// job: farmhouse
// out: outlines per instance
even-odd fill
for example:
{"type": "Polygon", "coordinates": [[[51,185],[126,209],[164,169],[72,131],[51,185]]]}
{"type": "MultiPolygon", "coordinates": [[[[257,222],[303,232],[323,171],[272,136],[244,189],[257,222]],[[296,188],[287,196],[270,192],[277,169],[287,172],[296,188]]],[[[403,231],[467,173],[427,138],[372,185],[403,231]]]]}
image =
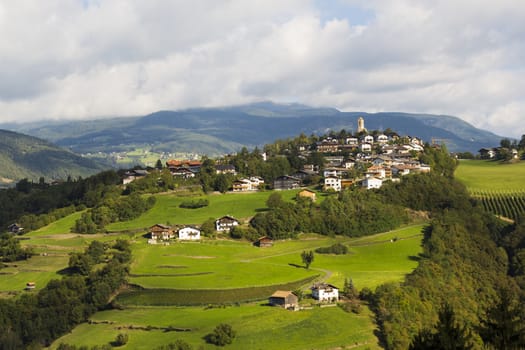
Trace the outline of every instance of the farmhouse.
{"type": "Polygon", "coordinates": [[[330,284],[321,283],[317,284],[316,284],[311,287],[312,295],[313,298],[320,301],[326,301],[330,302],[333,301],[337,301],[339,298],[338,288],[330,284]]]}
{"type": "Polygon", "coordinates": [[[201,232],[199,229],[192,227],[188,226],[178,230],[178,236],[179,240],[200,240],[200,236],[201,232]]]}
{"type": "Polygon", "coordinates": [[[273,241],[270,237],[266,236],[262,236],[264,237],[260,237],[254,244],[256,246],[261,247],[259,248],[268,247],[272,247],[273,245],[273,241]]]}
{"type": "Polygon", "coordinates": [[[240,192],[251,191],[252,187],[251,183],[252,182],[247,179],[242,179],[238,180],[235,180],[232,185],[232,188],[233,192],[240,192]]]}
{"type": "Polygon", "coordinates": [[[319,142],[317,142],[316,146],[317,152],[324,153],[333,153],[338,152],[339,148],[339,144],[337,139],[328,138],[323,140],[319,142]]]}
{"type": "Polygon", "coordinates": [[[290,291],[275,291],[269,299],[269,304],[273,306],[278,306],[286,309],[293,310],[298,310],[298,300],[297,296],[290,291]]]}
{"type": "Polygon", "coordinates": [[[229,164],[219,164],[215,166],[216,170],[216,174],[230,174],[235,175],[237,174],[236,170],[234,166],[229,164]]]}
{"type": "Polygon", "coordinates": [[[216,227],[216,231],[228,231],[233,227],[239,225],[239,221],[232,217],[233,216],[226,215],[216,220],[215,223],[216,227]]]}
{"type": "Polygon", "coordinates": [[[172,239],[174,235],[173,233],[173,229],[169,226],[161,224],[156,224],[151,227],[150,226],[150,231],[151,239],[154,240],[167,240],[172,239]]]}
{"type": "Polygon", "coordinates": [[[309,177],[316,175],[317,175],[317,172],[313,171],[305,170],[300,170],[293,174],[292,175],[292,176],[303,181],[309,177]]]}
{"type": "Polygon", "coordinates": [[[300,197],[308,198],[311,199],[313,203],[314,202],[316,201],[316,194],[315,192],[308,189],[302,189],[298,194],[299,198],[300,197]]]}
{"type": "Polygon", "coordinates": [[[362,186],[366,188],[367,189],[377,189],[381,187],[383,182],[381,179],[374,177],[370,177],[365,179],[362,181],[362,186]]]}
{"type": "Polygon", "coordinates": [[[149,174],[148,173],[146,170],[142,170],[138,169],[136,170],[132,170],[125,173],[122,182],[125,185],[130,183],[139,178],[141,178],[149,174]]]}
{"type": "Polygon", "coordinates": [[[295,177],[285,175],[283,176],[277,177],[274,181],[274,189],[277,190],[286,190],[298,188],[300,186],[301,180],[295,177]]]}
{"type": "Polygon", "coordinates": [[[341,191],[341,179],[335,176],[329,176],[324,179],[324,190],[326,191],[330,189],[332,189],[335,191],[341,191]]]}
{"type": "Polygon", "coordinates": [[[36,283],[34,282],[27,282],[26,285],[27,286],[23,289],[28,290],[32,290],[36,288],[36,283]]]}
{"type": "Polygon", "coordinates": [[[171,173],[174,177],[180,177],[185,179],[194,178],[195,176],[195,171],[187,167],[169,167],[169,169],[171,173]]]}
{"type": "Polygon", "coordinates": [[[9,233],[16,234],[21,234],[24,232],[24,228],[22,227],[19,224],[15,223],[14,223],[10,225],[9,224],[8,229],[9,233]]]}

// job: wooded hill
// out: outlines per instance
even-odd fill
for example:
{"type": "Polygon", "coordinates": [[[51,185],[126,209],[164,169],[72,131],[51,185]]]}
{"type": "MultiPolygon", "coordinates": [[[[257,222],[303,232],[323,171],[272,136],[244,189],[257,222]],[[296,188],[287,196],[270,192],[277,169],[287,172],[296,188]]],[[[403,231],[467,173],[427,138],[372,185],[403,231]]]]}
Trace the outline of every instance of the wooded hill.
{"type": "Polygon", "coordinates": [[[246,105],[217,108],[198,108],[175,111],[160,111],[141,117],[107,119],[103,120],[56,122],[26,125],[9,125],[9,129],[22,132],[48,140],[79,153],[95,152],[130,151],[148,145],[153,145],[152,152],[179,152],[205,154],[212,156],[239,151],[244,146],[250,148],[272,142],[276,139],[292,137],[300,133],[319,135],[328,131],[345,129],[350,132],[357,132],[357,118],[364,117],[367,130],[384,130],[389,128],[403,135],[417,136],[430,144],[433,139],[440,143],[444,142],[450,151],[469,151],[475,153],[481,148],[497,146],[502,138],[490,132],[478,129],[456,117],[441,115],[415,114],[392,112],[376,113],[354,112],[342,112],[332,108],[316,108],[298,104],[277,104],[269,102],[263,102],[246,105]]]}
{"type": "Polygon", "coordinates": [[[4,130],[0,130],[0,178],[0,183],[6,183],[26,178],[37,181],[41,177],[45,177],[49,183],[52,179],[61,180],[65,180],[69,177],[75,178],[79,176],[87,176],[92,175],[104,169],[104,166],[94,161],[80,157],[72,152],[59,148],[51,143],[38,138],[4,130]]]}

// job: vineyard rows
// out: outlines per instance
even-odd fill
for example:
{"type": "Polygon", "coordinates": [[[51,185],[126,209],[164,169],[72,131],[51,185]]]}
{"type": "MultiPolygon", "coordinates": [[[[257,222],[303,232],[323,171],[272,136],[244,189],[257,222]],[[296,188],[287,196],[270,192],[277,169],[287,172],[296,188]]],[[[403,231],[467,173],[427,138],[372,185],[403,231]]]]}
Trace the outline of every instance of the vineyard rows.
{"type": "Polygon", "coordinates": [[[525,213],[525,191],[510,191],[506,192],[500,191],[472,191],[471,193],[472,197],[477,198],[486,210],[496,215],[511,219],[515,221],[525,213]]]}

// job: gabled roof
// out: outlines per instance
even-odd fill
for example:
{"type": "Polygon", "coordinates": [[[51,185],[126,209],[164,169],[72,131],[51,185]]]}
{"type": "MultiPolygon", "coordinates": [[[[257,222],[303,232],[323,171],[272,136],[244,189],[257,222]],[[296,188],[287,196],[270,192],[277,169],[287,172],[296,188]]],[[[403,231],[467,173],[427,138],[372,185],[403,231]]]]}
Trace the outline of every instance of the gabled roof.
{"type": "Polygon", "coordinates": [[[217,221],[220,220],[228,219],[230,220],[239,221],[233,217],[229,215],[224,215],[226,216],[223,216],[217,219],[217,221]]]}
{"type": "Polygon", "coordinates": [[[171,227],[167,225],[161,224],[156,224],[152,226],[151,227],[151,228],[155,227],[159,227],[165,229],[170,229],[171,227]]]}
{"type": "Polygon", "coordinates": [[[293,294],[292,291],[283,291],[277,290],[279,291],[274,292],[271,297],[281,298],[285,298],[289,296],[291,294],[293,294]]]}
{"type": "Polygon", "coordinates": [[[280,176],[275,179],[275,180],[279,181],[286,180],[292,180],[300,182],[301,180],[298,178],[292,176],[286,175],[282,175],[284,176],[280,176]]]}
{"type": "Polygon", "coordinates": [[[188,225],[178,229],[178,231],[185,229],[191,229],[196,230],[200,232],[200,229],[194,226],[192,226],[188,225]]]}
{"type": "Polygon", "coordinates": [[[336,289],[338,290],[339,288],[331,284],[323,283],[316,283],[318,284],[314,284],[310,289],[312,290],[316,289],[317,290],[332,289],[336,289]]]}

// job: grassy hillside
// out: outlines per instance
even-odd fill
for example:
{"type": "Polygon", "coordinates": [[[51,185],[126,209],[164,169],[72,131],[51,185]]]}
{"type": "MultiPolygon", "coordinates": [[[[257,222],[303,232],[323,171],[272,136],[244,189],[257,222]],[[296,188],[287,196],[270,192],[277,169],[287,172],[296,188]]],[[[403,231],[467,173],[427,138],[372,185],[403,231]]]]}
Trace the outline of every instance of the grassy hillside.
{"type": "Polygon", "coordinates": [[[514,192],[525,191],[525,162],[521,162],[512,164],[508,164],[495,161],[479,160],[462,160],[455,172],[455,177],[461,182],[466,185],[470,192],[487,191],[500,192],[504,193],[506,192],[510,193],[514,192]]]}
{"type": "MultiPolygon", "coordinates": [[[[272,192],[256,192],[252,193],[232,193],[216,195],[216,194],[204,196],[210,202],[207,207],[196,209],[190,209],[180,208],[179,204],[188,199],[174,194],[159,195],[155,197],[157,200],[153,208],[138,218],[130,221],[110,224],[106,227],[110,231],[116,231],[140,229],[149,227],[157,223],[184,224],[201,224],[209,218],[218,218],[225,215],[232,215],[241,220],[251,217],[259,211],[266,211],[266,201],[272,192]]],[[[295,196],[298,190],[282,191],[281,193],[284,199],[292,200],[295,196]]],[[[194,201],[202,197],[193,197],[194,201]]]]}
{"type": "MultiPolygon", "coordinates": [[[[236,285],[246,287],[265,283],[274,283],[317,273],[322,279],[340,286],[346,277],[352,277],[358,288],[368,287],[373,288],[380,283],[400,280],[417,265],[416,257],[421,250],[422,226],[414,226],[395,231],[344,241],[351,249],[350,255],[340,256],[317,254],[310,270],[293,266],[302,264],[299,255],[302,250],[331,244],[342,239],[313,236],[307,236],[303,239],[277,242],[273,248],[260,249],[243,242],[217,241],[177,244],[168,247],[148,246],[142,240],[133,244],[135,260],[132,269],[132,274],[139,272],[150,273],[153,284],[181,288],[188,287],[186,294],[181,294],[179,289],[153,289],[151,295],[136,295],[118,299],[128,305],[125,309],[99,312],[91,318],[92,323],[79,325],[73,332],[57,340],[50,348],[55,349],[60,342],[82,345],[99,345],[109,343],[120,333],[129,334],[129,343],[126,348],[147,349],[181,339],[197,348],[214,349],[201,339],[219,323],[224,322],[231,324],[238,334],[234,342],[227,348],[236,349],[303,349],[307,348],[332,349],[343,346],[358,349],[379,349],[378,341],[374,334],[375,325],[366,306],[360,314],[346,313],[337,307],[321,308],[292,312],[266,306],[265,302],[223,307],[202,307],[149,306],[148,297],[160,301],[174,297],[194,298],[205,292],[218,294],[224,287],[236,285]],[[166,332],[161,328],[170,326],[188,330],[184,332],[166,332]],[[192,271],[192,276],[174,276],[192,271]],[[213,274],[222,275],[224,280],[213,278],[213,274]],[[199,271],[208,271],[212,274],[198,275],[199,271]]],[[[222,302],[233,305],[236,300],[243,300],[242,290],[235,289],[235,294],[222,302]]],[[[228,289],[223,289],[223,295],[228,295],[228,289]]],[[[133,283],[138,281],[132,276],[133,283]]]]}
{"type": "MultiPolygon", "coordinates": [[[[204,343],[202,338],[221,322],[230,323],[238,333],[237,339],[228,348],[237,349],[303,349],[307,348],[328,349],[344,346],[359,349],[379,349],[374,332],[376,327],[366,306],[360,314],[348,313],[339,308],[315,308],[298,312],[291,312],[265,306],[265,300],[274,290],[303,288],[307,292],[313,278],[342,286],[345,279],[351,277],[359,290],[365,287],[373,288],[384,282],[399,281],[417,266],[417,255],[421,252],[422,224],[372,236],[355,238],[333,237],[305,234],[294,240],[277,241],[272,248],[258,248],[245,241],[205,239],[201,242],[173,243],[168,246],[147,244],[143,232],[81,235],[70,232],[71,225],[82,214],[78,212],[24,236],[23,246],[32,246],[39,255],[27,261],[9,265],[0,276],[0,295],[6,297],[28,292],[21,291],[27,282],[36,282],[38,290],[53,278],[60,278],[68,263],[70,252],[83,250],[93,239],[110,242],[123,237],[131,240],[133,256],[129,281],[146,289],[121,294],[117,300],[125,309],[100,312],[92,316],[92,323],[82,324],[52,345],[53,350],[61,341],[78,345],[100,345],[110,343],[120,332],[129,334],[128,349],[149,349],[181,338],[196,347],[215,348],[204,343]],[[300,256],[301,251],[332,245],[337,242],[349,246],[349,254],[342,256],[316,254],[310,269],[304,269],[300,256]],[[233,304],[243,301],[239,306],[220,307],[180,306],[191,304],[233,304]],[[161,328],[170,326],[184,328],[188,332],[166,332],[161,328]],[[159,304],[169,305],[161,307],[153,306],[159,304]]],[[[170,219],[172,223],[197,222],[228,213],[240,218],[248,217],[261,210],[266,210],[265,202],[271,191],[249,194],[209,195],[210,206],[193,212],[180,209],[178,205],[184,198],[171,195],[158,195],[157,206],[136,220],[119,224],[126,230],[133,230],[170,219]]],[[[287,200],[292,200],[296,191],[281,192],[287,200]]]]}
{"type": "MultiPolygon", "coordinates": [[[[374,333],[376,326],[365,303],[360,314],[345,312],[340,307],[320,308],[309,296],[309,288],[314,281],[324,281],[342,287],[346,278],[351,278],[358,289],[366,287],[373,289],[381,283],[400,281],[418,265],[417,257],[421,251],[422,224],[370,236],[354,238],[303,233],[294,239],[276,241],[272,248],[257,248],[247,241],[231,240],[224,236],[213,238],[204,237],[200,242],[172,242],[168,245],[147,245],[146,228],[154,223],[199,224],[208,218],[231,214],[246,223],[250,217],[267,209],[266,202],[272,191],[251,193],[212,194],[205,196],[210,205],[199,209],[181,209],[179,203],[196,197],[173,193],[157,194],[157,201],[154,207],[135,220],[114,224],[106,234],[82,235],[70,231],[75,222],[83,213],[79,211],[23,236],[21,245],[34,248],[37,255],[26,261],[10,263],[0,271],[0,297],[15,298],[30,292],[23,290],[27,282],[36,282],[36,291],[40,290],[52,279],[59,279],[67,273],[70,253],[83,251],[93,240],[110,243],[121,237],[131,242],[132,260],[128,279],[131,285],[120,292],[113,301],[124,309],[107,311],[91,315],[91,322],[82,324],[52,345],[52,350],[62,341],[77,345],[96,345],[109,344],[120,332],[129,334],[128,349],[148,349],[181,338],[196,347],[212,348],[202,338],[221,322],[229,322],[239,334],[230,349],[256,349],[261,346],[270,349],[333,349],[341,346],[361,349],[378,348],[378,341],[374,333]],[[290,290],[302,289],[307,296],[302,302],[310,308],[295,313],[265,306],[268,296],[279,289],[290,290]],[[345,244],[349,250],[348,255],[315,254],[315,258],[309,269],[304,268],[301,256],[302,252],[330,246],[336,243],[345,244]],[[184,328],[185,332],[165,331],[168,326],[184,328]]],[[[293,201],[297,190],[279,192],[286,201],[293,201]]]]}
{"type": "Polygon", "coordinates": [[[0,178],[4,178],[4,182],[11,180],[15,181],[25,178],[36,180],[43,176],[48,179],[65,179],[69,176],[74,178],[80,176],[84,177],[98,172],[105,168],[102,165],[87,159],[85,159],[69,151],[61,149],[46,141],[29,136],[4,130],[0,130],[0,162],[2,165],[0,168],[0,178]]]}
{"type": "Polygon", "coordinates": [[[346,313],[338,307],[328,308],[316,308],[299,312],[292,312],[259,304],[250,304],[237,307],[218,308],[206,310],[200,307],[176,308],[178,307],[146,308],[135,308],[118,311],[106,311],[98,313],[92,318],[94,322],[110,322],[110,324],[83,324],[74,329],[72,333],[60,338],[50,347],[55,350],[60,342],[83,345],[101,345],[113,341],[118,333],[127,333],[130,341],[123,349],[149,349],[180,339],[192,344],[194,349],[217,349],[217,346],[206,344],[202,338],[213,330],[218,323],[229,323],[237,333],[236,340],[225,348],[246,350],[253,349],[299,350],[308,349],[334,349],[344,346],[349,346],[353,349],[380,349],[374,334],[375,326],[371,321],[373,316],[366,310],[358,315],[346,313]],[[166,332],[161,329],[142,330],[116,329],[120,327],[131,326],[147,328],[147,326],[162,327],[171,326],[192,329],[186,332],[166,332]]]}
{"type": "Polygon", "coordinates": [[[457,179],[466,185],[472,196],[477,199],[486,210],[508,221],[518,220],[525,212],[525,162],[509,164],[494,161],[480,160],[465,160],[460,162],[460,165],[455,173],[457,179]]]}

